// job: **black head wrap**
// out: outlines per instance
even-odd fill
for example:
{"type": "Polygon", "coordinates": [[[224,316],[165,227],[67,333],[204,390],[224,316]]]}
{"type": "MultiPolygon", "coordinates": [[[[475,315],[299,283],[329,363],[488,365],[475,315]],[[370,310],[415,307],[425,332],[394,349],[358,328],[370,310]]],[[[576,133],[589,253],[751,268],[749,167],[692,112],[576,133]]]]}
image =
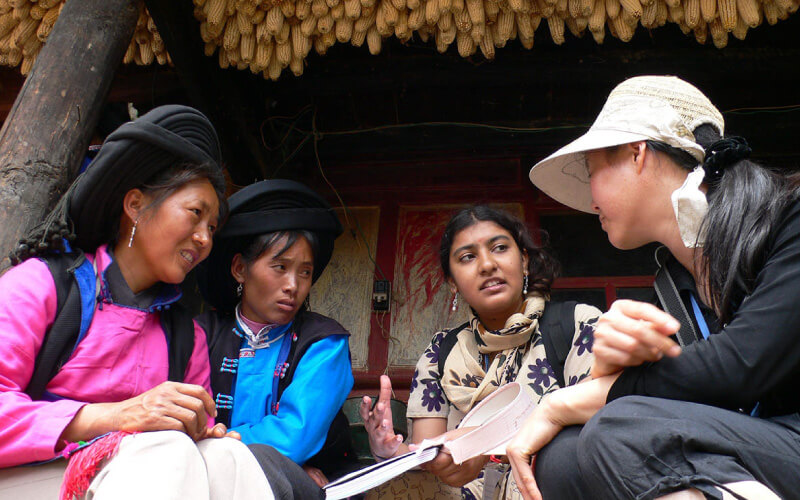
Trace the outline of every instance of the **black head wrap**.
{"type": "Polygon", "coordinates": [[[749,158],[752,151],[746,140],[742,137],[732,136],[717,141],[711,144],[706,150],[703,166],[705,173],[705,182],[711,185],[715,184],[721,177],[725,169],[729,166],[743,159],[749,158]]]}
{"type": "Polygon", "coordinates": [[[305,230],[315,234],[319,243],[319,251],[315,257],[312,283],[317,280],[329,262],[333,251],[335,239],[343,232],[341,224],[330,205],[316,193],[304,185],[291,180],[266,180],[248,186],[229,197],[230,214],[225,226],[215,237],[211,255],[198,266],[198,283],[201,292],[206,301],[218,310],[230,311],[238,302],[236,290],[238,284],[231,274],[231,263],[234,256],[243,251],[258,236],[268,233],[293,230],[305,230]]]}
{"type": "Polygon", "coordinates": [[[122,207],[120,202],[127,191],[142,185],[149,179],[159,172],[183,162],[219,164],[220,156],[219,142],[213,126],[203,114],[192,108],[179,105],[167,105],[153,109],[135,121],[125,123],[107,137],[97,155],[84,173],[77,179],[69,197],[68,214],[73,223],[77,237],[76,244],[81,249],[90,251],[114,237],[108,232],[112,226],[108,221],[120,218],[122,207]]]}
{"type": "Polygon", "coordinates": [[[83,251],[91,251],[114,238],[113,230],[122,213],[122,200],[126,192],[144,184],[157,173],[181,163],[190,162],[202,164],[207,163],[219,168],[220,152],[218,137],[210,121],[199,111],[183,105],[167,105],[153,109],[135,121],[125,123],[107,137],[92,163],[77,178],[43,222],[31,230],[11,254],[12,263],[16,263],[38,253],[46,253],[51,249],[63,249],[62,238],[67,238],[83,251]]]}

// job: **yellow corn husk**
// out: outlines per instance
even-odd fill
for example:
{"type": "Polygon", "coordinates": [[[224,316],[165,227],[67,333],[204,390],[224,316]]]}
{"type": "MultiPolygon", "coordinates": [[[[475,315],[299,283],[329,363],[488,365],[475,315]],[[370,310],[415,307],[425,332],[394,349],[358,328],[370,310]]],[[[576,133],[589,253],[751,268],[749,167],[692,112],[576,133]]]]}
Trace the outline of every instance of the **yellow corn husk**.
{"type": "Polygon", "coordinates": [[[394,27],[398,21],[399,13],[397,9],[393,6],[391,1],[387,0],[383,0],[382,5],[384,9],[385,19],[388,26],[394,27]]]}
{"type": "Polygon", "coordinates": [[[208,42],[212,41],[212,39],[209,35],[209,26],[207,22],[208,21],[204,21],[200,23],[200,32],[201,38],[204,42],[208,43],[208,42]]]}
{"type": "Polygon", "coordinates": [[[329,33],[333,29],[335,21],[330,13],[329,14],[317,20],[317,29],[320,34],[325,34],[329,33]]]}
{"type": "Polygon", "coordinates": [[[254,56],[255,49],[256,43],[255,38],[255,34],[251,32],[252,33],[241,35],[239,44],[240,52],[240,60],[249,64],[253,60],[254,56]]]}
{"type": "Polygon", "coordinates": [[[566,26],[572,34],[574,36],[577,38],[581,38],[585,31],[588,24],[587,18],[583,17],[576,18],[568,18],[564,21],[566,26]]]}
{"type": "Polygon", "coordinates": [[[212,42],[205,42],[204,47],[204,54],[207,58],[208,57],[212,56],[216,50],[218,46],[216,43],[212,42]]]}
{"type": "Polygon", "coordinates": [[[624,42],[630,41],[633,36],[634,31],[629,24],[625,21],[624,16],[621,15],[616,18],[611,20],[611,23],[614,29],[615,35],[617,38],[624,42]]]}
{"type": "Polygon", "coordinates": [[[361,2],[362,8],[369,7],[374,7],[376,2],[376,0],[361,0],[361,2]]]}
{"type": "MultiPolygon", "coordinates": [[[[514,29],[515,19],[515,13],[507,11],[503,11],[498,15],[497,30],[498,38],[506,41],[510,39],[514,29]]],[[[519,13],[519,15],[526,15],[523,13],[519,13]]]]}
{"type": "Polygon", "coordinates": [[[12,33],[12,45],[21,48],[30,37],[34,36],[40,22],[30,17],[27,17],[18,24],[12,33]]]}
{"type": "Polygon", "coordinates": [[[352,35],[353,31],[353,20],[347,18],[343,18],[335,21],[335,34],[336,38],[339,42],[344,43],[349,41],[352,35]]]}
{"type": "Polygon", "coordinates": [[[449,10],[441,15],[437,24],[440,29],[444,31],[449,31],[454,25],[454,19],[452,14],[449,10]]]}
{"type": "MultiPolygon", "coordinates": [[[[266,16],[267,10],[257,9],[255,13],[250,17],[250,22],[255,26],[261,24],[264,20],[266,16]]],[[[310,4],[303,2],[299,2],[298,6],[301,5],[305,5],[310,13],[310,4]]]]}
{"type": "MultiPolygon", "coordinates": [[[[11,48],[6,54],[9,66],[13,67],[17,66],[21,63],[22,57],[22,51],[16,48],[11,48]]],[[[138,54],[138,50],[136,53],[138,54]]]]}
{"type": "Polygon", "coordinates": [[[275,47],[275,56],[283,69],[289,64],[292,54],[292,50],[291,43],[288,42],[284,43],[277,43],[275,47]]]}
{"type": "Polygon", "coordinates": [[[649,5],[643,7],[643,11],[641,21],[642,26],[649,29],[657,27],[657,23],[658,3],[654,2],[649,5]]]}
{"type": "Polygon", "coordinates": [[[530,16],[523,14],[519,13],[515,15],[515,19],[520,39],[525,38],[534,38],[534,29],[532,25],[530,16]]]}
{"type": "MultiPolygon", "coordinates": [[[[272,39],[273,35],[269,32],[268,27],[266,22],[262,22],[262,23],[256,26],[256,38],[257,42],[268,41],[272,39]]],[[[309,16],[306,20],[311,19],[313,20],[314,18],[309,16]]]]}
{"type": "Polygon", "coordinates": [[[519,40],[522,46],[526,49],[530,50],[533,48],[534,44],[534,38],[532,37],[529,38],[520,36],[519,40]]]}
{"type": "Polygon", "coordinates": [[[382,39],[375,26],[373,26],[368,30],[367,35],[367,43],[370,54],[375,55],[379,54],[381,50],[382,39]]]}
{"type": "MultiPolygon", "coordinates": [[[[498,31],[498,23],[494,23],[487,26],[486,30],[491,32],[491,37],[496,48],[503,48],[506,46],[508,39],[501,37],[498,31]]],[[[506,12],[501,9],[501,13],[506,12]]]]}
{"type": "MultiPolygon", "coordinates": [[[[31,3],[24,3],[21,5],[13,8],[11,12],[12,17],[16,18],[16,19],[21,21],[25,19],[30,17],[30,10],[34,4],[31,3]]],[[[19,59],[21,62],[21,54],[19,59]]]]}
{"type": "MultiPolygon", "coordinates": [[[[227,0],[225,10],[225,12],[228,17],[232,17],[235,13],[237,9],[237,4],[238,0],[227,0]]],[[[232,59],[231,60],[231,64],[233,65],[234,63],[232,59]]],[[[230,53],[229,55],[229,60],[230,58],[230,53]]]]}
{"type": "Polygon", "coordinates": [[[426,23],[432,26],[436,25],[438,21],[440,15],[440,11],[438,7],[438,0],[428,0],[425,5],[425,15],[426,23]]]}
{"type": "Polygon", "coordinates": [[[218,40],[221,44],[221,39],[226,25],[227,23],[223,22],[218,24],[214,24],[208,23],[208,34],[211,40],[218,40]]]}
{"type": "Polygon", "coordinates": [[[371,8],[362,8],[362,17],[361,17],[355,21],[354,29],[357,31],[362,31],[367,32],[370,27],[376,23],[377,9],[371,8]]]}
{"type": "Polygon", "coordinates": [[[507,3],[510,9],[511,10],[516,13],[517,12],[522,12],[525,7],[522,0],[508,0],[507,3]]]}
{"type": "Polygon", "coordinates": [[[47,9],[45,9],[38,5],[33,5],[29,13],[30,17],[31,17],[36,20],[40,20],[43,19],[44,15],[47,11],[47,9]]]}
{"type": "Polygon", "coordinates": [[[408,24],[408,10],[404,10],[400,11],[399,14],[398,21],[394,28],[394,34],[400,41],[404,43],[408,41],[411,37],[413,33],[408,24]]]}
{"type": "Polygon", "coordinates": [[[435,36],[435,43],[438,53],[444,53],[448,50],[449,45],[443,37],[441,30],[436,29],[435,36]]]}
{"type": "Polygon", "coordinates": [[[390,0],[394,8],[398,11],[405,10],[407,6],[406,4],[406,0],[390,0]]]}
{"type": "Polygon", "coordinates": [[[299,25],[295,25],[292,29],[292,45],[294,50],[303,58],[307,57],[311,49],[311,42],[310,38],[303,35],[299,25]]]}
{"type": "Polygon", "coordinates": [[[568,16],[568,0],[557,0],[555,4],[555,11],[562,19],[568,16]]]}
{"type": "Polygon", "coordinates": [[[605,8],[607,17],[612,19],[618,17],[619,13],[621,9],[621,6],[618,0],[605,0],[605,8]]]}
{"type": "MultiPolygon", "coordinates": [[[[755,0],[737,0],[737,11],[742,22],[749,27],[754,28],[761,24],[761,19],[760,4],[755,0]]],[[[737,25],[741,23],[737,23],[737,25]]],[[[746,30],[744,30],[745,34],[746,30]]]]}
{"type": "MultiPolygon", "coordinates": [[[[707,23],[713,20],[717,15],[717,0],[700,0],[700,9],[703,20],[707,23]]],[[[707,28],[706,30],[706,36],[707,34],[707,28]]],[[[705,34],[704,37],[705,40],[705,34]]]]}
{"type": "Polygon", "coordinates": [[[451,12],[453,3],[453,0],[438,0],[438,7],[440,12],[440,16],[445,14],[447,12],[451,12]]]}
{"type": "Polygon", "coordinates": [[[60,4],[58,5],[47,10],[47,11],[42,19],[42,24],[46,23],[51,25],[54,25],[60,13],[61,8],[60,4]]]}
{"type": "MultiPolygon", "coordinates": [[[[466,10],[462,10],[462,12],[455,15],[455,19],[456,27],[459,32],[468,33],[472,28],[472,22],[470,18],[469,14],[466,10]]],[[[413,10],[409,19],[409,24],[411,24],[411,18],[414,14],[413,10]]],[[[513,14],[512,16],[512,22],[513,20],[513,14]]]]}
{"type": "Polygon", "coordinates": [[[225,14],[226,0],[207,0],[206,5],[206,17],[209,24],[219,24],[224,22],[226,16],[225,14]]]}
{"type": "MultiPolygon", "coordinates": [[[[287,18],[294,17],[296,12],[296,3],[293,1],[284,1],[280,2],[279,6],[284,17],[287,18]]],[[[299,3],[304,3],[303,1],[299,3]]]]}
{"type": "Polygon", "coordinates": [[[378,32],[382,37],[387,37],[391,35],[394,31],[393,27],[388,24],[386,20],[385,11],[380,5],[376,10],[375,25],[378,32]]]}
{"type": "Polygon", "coordinates": [[[31,70],[35,61],[35,57],[23,57],[20,68],[20,71],[23,76],[27,76],[31,70]]]}
{"type": "Polygon", "coordinates": [[[570,17],[575,18],[580,16],[580,9],[581,7],[580,0],[568,0],[567,2],[568,8],[568,12],[570,17]]]}
{"type": "Polygon", "coordinates": [[[366,39],[366,31],[354,31],[350,41],[351,45],[355,47],[361,47],[366,39]]]}
{"type": "Polygon", "coordinates": [[[407,9],[411,10],[415,10],[419,8],[421,3],[420,0],[406,0],[406,3],[407,9]]]}
{"type": "Polygon", "coordinates": [[[605,0],[595,0],[595,4],[591,15],[589,18],[589,29],[594,33],[600,31],[604,31],[604,27],[606,19],[606,5],[605,0]]]}
{"type": "Polygon", "coordinates": [[[309,37],[316,31],[317,27],[317,20],[314,16],[310,16],[301,22],[300,27],[301,32],[304,36],[309,37]]]}
{"type": "Polygon", "coordinates": [[[340,3],[340,0],[325,0],[329,8],[333,8],[334,7],[340,3]]]}
{"type": "Polygon", "coordinates": [[[43,8],[48,9],[48,10],[61,4],[62,0],[39,0],[38,4],[43,8]]]}
{"type": "Polygon", "coordinates": [[[554,15],[555,11],[555,4],[550,4],[545,0],[536,0],[537,9],[542,17],[546,18],[554,15]]]}
{"type": "MultiPolygon", "coordinates": [[[[737,20],[737,0],[718,0],[718,6],[719,18],[722,27],[727,32],[732,30],[736,26],[737,20]]],[[[717,46],[717,40],[722,40],[722,37],[714,34],[714,30],[712,27],[711,32],[714,39],[717,46]]],[[[727,45],[727,34],[725,37],[725,45],[727,45]]]]}
{"type": "Polygon", "coordinates": [[[298,77],[302,75],[304,70],[304,63],[303,59],[293,57],[290,61],[289,67],[293,74],[298,77]]]}
{"type": "Polygon", "coordinates": [[[228,22],[226,26],[223,37],[223,46],[226,50],[230,51],[237,47],[239,44],[240,37],[241,35],[235,22],[228,22]]]}
{"type": "Polygon", "coordinates": [[[684,16],[684,10],[681,4],[676,5],[678,6],[673,7],[669,7],[669,20],[674,23],[679,24],[684,24],[685,17],[684,16]]]}
{"type": "Polygon", "coordinates": [[[465,0],[452,0],[451,11],[455,14],[457,14],[463,12],[466,8],[465,4],[465,0]]]}
{"type": "Polygon", "coordinates": [[[139,54],[143,65],[150,65],[154,58],[154,54],[152,48],[150,44],[143,44],[139,46],[139,54]]]}
{"type": "Polygon", "coordinates": [[[693,31],[695,38],[698,43],[702,45],[706,43],[707,39],[708,31],[708,26],[706,22],[701,20],[698,24],[693,31]]]}
{"type": "MultiPolygon", "coordinates": [[[[311,15],[311,2],[300,1],[296,4],[295,11],[295,16],[298,20],[303,21],[311,15]]],[[[359,6],[360,10],[360,2],[357,0],[350,0],[356,2],[359,6]]]]}
{"type": "Polygon", "coordinates": [[[458,52],[461,57],[468,57],[475,53],[475,44],[470,35],[465,32],[459,31],[457,34],[457,44],[458,52]]]}
{"type": "Polygon", "coordinates": [[[484,0],[484,9],[486,21],[487,24],[496,22],[500,9],[498,3],[491,0],[484,0]]]}
{"type": "Polygon", "coordinates": [[[643,8],[639,0],[620,0],[621,7],[625,10],[631,15],[636,18],[641,18],[643,8]]]}
{"type": "Polygon", "coordinates": [[[258,43],[255,53],[254,62],[254,66],[262,69],[259,71],[262,71],[268,67],[270,58],[272,56],[274,44],[270,42],[266,42],[264,43],[258,43]]]}
{"type": "Polygon", "coordinates": [[[420,29],[425,23],[425,11],[424,7],[419,9],[409,11],[407,21],[409,29],[413,31],[420,29]]]}
{"type": "Polygon", "coordinates": [[[223,47],[222,51],[226,52],[227,57],[229,62],[231,66],[238,66],[241,61],[240,54],[238,49],[230,50],[226,50],[225,51],[223,47]]]}
{"type": "MultiPolygon", "coordinates": [[[[471,20],[473,25],[473,31],[477,25],[485,25],[485,14],[483,0],[465,0],[465,4],[471,20]]],[[[478,43],[479,39],[475,42],[478,43]]]]}
{"type": "Polygon", "coordinates": [[[334,19],[334,20],[338,20],[344,18],[345,16],[345,10],[343,2],[340,2],[340,3],[330,9],[330,13],[334,19]]]}
{"type": "Polygon", "coordinates": [[[658,1],[657,4],[658,12],[657,10],[657,15],[656,26],[664,26],[667,20],[669,11],[668,7],[666,3],[662,1],[658,1]]]}
{"type": "Polygon", "coordinates": [[[779,10],[777,6],[772,2],[766,2],[762,4],[765,18],[769,25],[775,25],[779,18],[779,10]]]}
{"type": "Polygon", "coordinates": [[[562,44],[565,40],[564,35],[564,21],[561,17],[553,16],[547,19],[549,30],[552,38],[554,42],[558,45],[562,44]]]}
{"type": "Polygon", "coordinates": [[[476,45],[482,40],[486,30],[486,24],[473,24],[472,28],[470,32],[470,36],[471,36],[476,45]]]}
{"type": "Polygon", "coordinates": [[[291,23],[285,22],[281,30],[275,37],[276,43],[284,43],[288,41],[290,36],[291,28],[291,23]]]}
{"type": "Polygon", "coordinates": [[[281,10],[279,6],[274,6],[269,10],[265,19],[266,27],[268,33],[273,36],[277,35],[281,30],[283,26],[285,19],[281,10]]]}
{"type": "MultiPolygon", "coordinates": [[[[531,25],[534,31],[537,29],[540,24],[542,17],[538,15],[534,14],[530,15],[531,25]]],[[[515,37],[515,33],[512,37],[513,38],[515,37]]]]}
{"type": "Polygon", "coordinates": [[[24,58],[35,58],[41,48],[43,44],[36,36],[30,36],[23,46],[21,48],[22,53],[24,58]]]}
{"type": "MultiPolygon", "coordinates": [[[[3,38],[12,33],[19,23],[19,21],[7,15],[3,15],[5,16],[0,16],[0,38],[3,38]]],[[[50,25],[47,34],[52,29],[52,25],[50,25]]],[[[45,25],[42,22],[41,25],[45,25]]]]}
{"type": "Polygon", "coordinates": [[[735,38],[740,40],[744,40],[747,32],[750,27],[743,19],[741,16],[740,16],[737,22],[737,26],[731,32],[735,38]]]}
{"type": "Polygon", "coordinates": [[[684,7],[684,17],[686,25],[693,30],[697,26],[701,18],[700,9],[700,0],[685,0],[684,7]]]}
{"type": "Polygon", "coordinates": [[[456,31],[454,24],[450,29],[446,30],[438,29],[438,36],[440,36],[445,44],[448,46],[454,42],[457,34],[457,29],[456,31]]]}
{"type": "Polygon", "coordinates": [[[491,29],[487,29],[484,36],[479,45],[479,47],[484,57],[488,60],[493,60],[495,57],[495,47],[491,29]]]}
{"type": "Polygon", "coordinates": [[[789,13],[793,13],[797,11],[798,7],[798,0],[773,0],[776,6],[782,11],[789,13]]]}
{"type": "Polygon", "coordinates": [[[345,15],[346,17],[355,21],[357,19],[361,16],[361,5],[360,0],[344,0],[345,15]]]}
{"type": "Polygon", "coordinates": [[[274,81],[277,81],[283,69],[278,61],[276,57],[271,57],[265,76],[274,81]]]}
{"type": "Polygon", "coordinates": [[[714,45],[718,48],[723,48],[727,45],[728,39],[728,31],[724,26],[721,18],[717,18],[709,24],[709,30],[711,34],[714,45]]]}
{"type": "Polygon", "coordinates": [[[312,3],[311,9],[313,17],[320,18],[328,14],[329,8],[325,0],[313,0],[312,3]]]}

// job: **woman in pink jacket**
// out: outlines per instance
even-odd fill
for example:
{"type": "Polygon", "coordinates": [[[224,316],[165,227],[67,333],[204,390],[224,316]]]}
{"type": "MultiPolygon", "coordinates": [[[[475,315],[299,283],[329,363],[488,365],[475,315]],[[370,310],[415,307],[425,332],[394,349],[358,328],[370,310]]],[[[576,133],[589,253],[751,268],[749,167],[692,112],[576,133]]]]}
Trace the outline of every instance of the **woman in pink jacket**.
{"type": "Polygon", "coordinates": [[[241,442],[227,437],[223,424],[214,425],[215,405],[209,394],[209,368],[205,334],[177,304],[182,294],[178,286],[189,272],[210,253],[213,233],[227,211],[216,133],[206,117],[189,107],[164,105],[112,132],[87,171],[78,178],[53,211],[11,254],[15,266],[0,278],[0,469],[0,497],[53,498],[60,489],[62,498],[272,498],[269,485],[254,457],[241,442]],[[70,330],[64,317],[81,310],[80,321],[71,321],[78,338],[69,338],[63,354],[51,357],[50,349],[70,330]],[[66,291],[80,294],[80,300],[64,296],[66,291]],[[65,258],[74,264],[59,267],[65,258]],[[16,467],[39,462],[47,465],[16,467]]]}

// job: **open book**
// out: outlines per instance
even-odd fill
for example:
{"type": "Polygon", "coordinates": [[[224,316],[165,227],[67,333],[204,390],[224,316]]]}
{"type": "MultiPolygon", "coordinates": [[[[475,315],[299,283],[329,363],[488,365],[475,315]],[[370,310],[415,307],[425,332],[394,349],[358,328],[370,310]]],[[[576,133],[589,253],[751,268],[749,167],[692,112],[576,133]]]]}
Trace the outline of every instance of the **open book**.
{"type": "Polygon", "coordinates": [[[327,500],[343,499],[375,487],[417,466],[434,459],[442,447],[451,454],[455,463],[459,464],[477,455],[504,455],[507,444],[519,430],[527,417],[535,409],[535,404],[526,390],[518,382],[512,382],[501,387],[478,404],[464,417],[457,428],[465,431],[454,438],[452,434],[422,441],[416,450],[373,465],[350,474],[328,484],[325,488],[327,500]]]}

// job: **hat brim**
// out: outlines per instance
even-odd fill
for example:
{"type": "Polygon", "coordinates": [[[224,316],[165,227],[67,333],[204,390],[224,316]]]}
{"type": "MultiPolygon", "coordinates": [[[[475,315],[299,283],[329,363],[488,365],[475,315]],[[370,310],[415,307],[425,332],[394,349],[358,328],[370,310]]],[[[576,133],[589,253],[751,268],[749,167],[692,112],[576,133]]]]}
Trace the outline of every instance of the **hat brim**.
{"type": "Polygon", "coordinates": [[[591,151],[649,139],[651,138],[643,134],[617,130],[603,129],[590,129],[587,133],[558,150],[532,167],[529,174],[529,178],[534,185],[550,197],[567,206],[588,213],[595,213],[592,209],[592,198],[587,166],[585,160],[585,153],[591,151]]]}

